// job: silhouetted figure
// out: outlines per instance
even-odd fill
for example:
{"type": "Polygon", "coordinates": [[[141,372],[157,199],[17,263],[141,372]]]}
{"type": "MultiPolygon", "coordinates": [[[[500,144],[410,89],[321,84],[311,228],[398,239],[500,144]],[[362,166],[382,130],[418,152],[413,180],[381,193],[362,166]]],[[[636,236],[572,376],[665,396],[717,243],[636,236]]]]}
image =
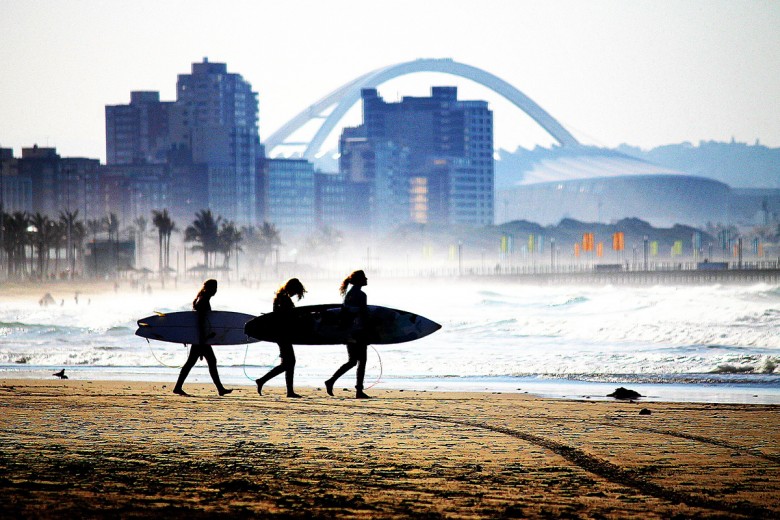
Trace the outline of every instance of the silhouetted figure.
{"type": "Polygon", "coordinates": [[[39,305],[45,307],[49,305],[56,304],[56,303],[51,293],[47,292],[39,301],[39,305]]]}
{"type": "Polygon", "coordinates": [[[363,391],[368,342],[367,344],[366,337],[369,326],[369,320],[366,295],[360,289],[368,284],[367,278],[363,270],[356,270],[342,281],[339,291],[344,298],[342,311],[354,316],[353,325],[353,339],[347,343],[347,348],[349,360],[338,369],[331,378],[325,381],[326,390],[329,395],[333,396],[333,387],[336,381],[345,373],[357,365],[356,378],[356,398],[370,398],[363,391]],[[347,291],[348,285],[352,286],[347,293],[347,291]]]}
{"type": "Polygon", "coordinates": [[[59,379],[68,379],[68,376],[64,374],[65,370],[63,369],[51,375],[61,378],[59,379]]]}
{"type": "MultiPolygon", "coordinates": [[[[280,353],[281,363],[272,369],[264,376],[256,380],[258,394],[262,396],[262,388],[267,381],[285,371],[287,397],[296,398],[302,397],[294,391],[293,386],[294,372],[296,360],[292,344],[286,341],[278,342],[280,353]]],[[[291,298],[296,295],[299,301],[307,291],[297,278],[292,278],[277,290],[273,304],[273,311],[280,314],[280,318],[283,322],[282,330],[287,330],[293,323],[293,314],[295,306],[291,298]]]]}
{"type": "Polygon", "coordinates": [[[208,314],[211,310],[210,300],[217,292],[217,281],[209,278],[203,285],[193,302],[193,310],[197,312],[200,343],[191,345],[189,357],[181,369],[180,374],[172,393],[184,396],[189,395],[183,390],[182,386],[191,369],[196,363],[198,358],[206,359],[211,377],[221,397],[230,393],[233,389],[227,389],[221,384],[217,368],[217,361],[212,346],[204,342],[215,334],[209,331],[208,314]]]}

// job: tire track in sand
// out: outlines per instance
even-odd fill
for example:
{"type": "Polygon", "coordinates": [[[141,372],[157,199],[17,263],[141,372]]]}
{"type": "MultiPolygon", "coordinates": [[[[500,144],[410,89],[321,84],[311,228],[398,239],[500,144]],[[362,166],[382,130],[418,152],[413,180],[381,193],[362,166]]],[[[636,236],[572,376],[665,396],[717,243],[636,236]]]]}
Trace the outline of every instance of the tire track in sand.
{"type": "MultiPolygon", "coordinates": [[[[580,449],[545,437],[482,422],[437,415],[425,415],[423,411],[386,407],[382,409],[356,409],[343,404],[324,404],[328,407],[348,408],[352,413],[410,419],[461,426],[489,431],[513,437],[553,452],[585,471],[598,476],[612,483],[632,488],[644,494],[673,503],[682,503],[688,506],[756,518],[776,519],[776,512],[754,504],[736,503],[727,503],[671,489],[647,480],[633,471],[619,466],[601,458],[587,453],[580,449]]],[[[717,444],[714,440],[703,437],[689,439],[696,441],[717,444]]],[[[669,436],[670,432],[659,431],[655,433],[669,436]]],[[[322,407],[324,403],[311,403],[318,407],[322,407]]],[[[686,438],[683,433],[675,436],[686,438]]],[[[313,408],[301,402],[305,408],[313,408]]],[[[612,424],[611,427],[621,426],[612,424]]]]}

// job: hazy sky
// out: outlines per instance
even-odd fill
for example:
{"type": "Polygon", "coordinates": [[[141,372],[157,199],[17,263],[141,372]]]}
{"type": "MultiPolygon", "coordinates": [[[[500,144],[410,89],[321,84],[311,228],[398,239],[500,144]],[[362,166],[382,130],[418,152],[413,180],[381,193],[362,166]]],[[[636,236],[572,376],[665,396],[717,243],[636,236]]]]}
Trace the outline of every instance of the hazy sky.
{"type": "MultiPolygon", "coordinates": [[[[128,103],[131,90],[158,90],[164,100],[174,100],[177,74],[190,72],[191,64],[207,56],[211,61],[227,63],[229,72],[241,73],[259,94],[261,140],[299,112],[335,88],[370,70],[419,58],[448,58],[484,69],[514,85],[552,115],[584,143],[612,147],[624,142],[645,148],[684,141],[717,140],[759,141],[780,148],[780,1],[700,0],[506,1],[424,0],[374,2],[365,0],[205,1],[0,0],[0,144],[20,155],[22,146],[56,146],[62,155],[105,158],[104,105],[128,103]]],[[[478,96],[489,100],[495,112],[497,146],[548,144],[552,141],[517,110],[482,88],[450,76],[420,75],[397,80],[379,89],[386,99],[426,94],[431,82],[459,86],[462,99],[478,96]]]]}

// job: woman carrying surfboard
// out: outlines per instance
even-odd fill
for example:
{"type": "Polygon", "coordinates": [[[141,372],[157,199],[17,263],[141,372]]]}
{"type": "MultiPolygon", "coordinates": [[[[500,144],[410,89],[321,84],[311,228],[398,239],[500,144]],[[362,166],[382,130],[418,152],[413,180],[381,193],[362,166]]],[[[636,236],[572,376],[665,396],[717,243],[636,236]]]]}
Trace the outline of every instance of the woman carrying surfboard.
{"type": "MultiPolygon", "coordinates": [[[[299,398],[302,396],[294,392],[293,385],[294,372],[296,361],[292,343],[284,341],[277,343],[280,350],[281,363],[272,369],[264,376],[256,380],[258,394],[262,396],[262,389],[265,383],[274,377],[285,371],[285,376],[287,391],[287,397],[292,398],[299,398]]],[[[286,313],[291,315],[295,307],[292,298],[295,295],[300,300],[307,291],[297,278],[292,278],[277,290],[273,303],[273,311],[280,314],[284,320],[286,313]]],[[[284,327],[290,326],[285,322],[284,327]]]]}
{"type": "Polygon", "coordinates": [[[217,361],[212,346],[206,343],[209,335],[208,314],[211,310],[210,299],[216,294],[218,285],[216,279],[208,279],[203,285],[193,302],[193,310],[198,313],[198,323],[200,343],[191,345],[189,356],[182,368],[173,393],[184,396],[188,395],[182,388],[184,382],[199,357],[206,359],[211,377],[221,397],[230,393],[233,389],[227,389],[221,384],[217,368],[217,361]]]}
{"type": "Polygon", "coordinates": [[[369,283],[365,274],[361,269],[353,272],[342,281],[339,291],[343,298],[344,311],[354,315],[353,330],[353,339],[347,343],[347,349],[349,360],[338,369],[331,378],[325,381],[326,390],[329,395],[333,396],[333,387],[336,381],[345,373],[357,365],[356,378],[356,398],[371,398],[363,392],[368,344],[366,340],[366,334],[369,323],[367,300],[366,294],[361,290],[369,283]],[[346,288],[352,286],[348,292],[346,288]]]}

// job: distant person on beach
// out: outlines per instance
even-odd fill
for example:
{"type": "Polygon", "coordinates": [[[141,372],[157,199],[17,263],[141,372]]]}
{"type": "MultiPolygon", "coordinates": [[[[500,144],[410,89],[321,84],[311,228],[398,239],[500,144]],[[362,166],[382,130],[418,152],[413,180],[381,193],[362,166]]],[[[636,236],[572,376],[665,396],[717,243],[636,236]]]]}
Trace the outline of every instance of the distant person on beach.
{"type": "Polygon", "coordinates": [[[353,316],[353,339],[347,343],[348,361],[339,368],[330,379],[325,381],[326,390],[329,395],[333,396],[333,387],[336,381],[345,373],[357,365],[356,378],[356,398],[370,398],[363,392],[368,343],[365,338],[369,327],[369,320],[366,295],[361,288],[366,286],[368,282],[366,275],[361,269],[353,272],[342,281],[339,291],[343,298],[343,311],[353,316]],[[350,291],[346,289],[351,285],[350,291]]]}
{"type": "Polygon", "coordinates": [[[233,389],[227,389],[221,384],[217,368],[217,361],[212,346],[204,342],[209,338],[209,334],[208,314],[211,310],[210,300],[217,292],[217,281],[209,278],[203,285],[193,302],[193,309],[198,315],[198,324],[200,343],[191,345],[189,356],[182,368],[173,393],[184,396],[189,395],[183,390],[182,386],[191,369],[199,358],[206,359],[211,377],[221,397],[230,393],[233,389]]]}
{"type": "MultiPolygon", "coordinates": [[[[278,342],[280,353],[281,363],[272,369],[264,376],[256,380],[258,394],[262,396],[262,389],[265,383],[274,377],[285,371],[285,376],[287,392],[287,397],[292,398],[300,398],[301,396],[294,392],[293,386],[294,372],[296,360],[292,344],[286,341],[278,342]]],[[[299,301],[307,291],[297,278],[292,278],[277,290],[273,303],[273,311],[282,315],[282,317],[285,329],[292,325],[290,320],[284,318],[291,315],[295,307],[292,298],[295,295],[299,301]]]]}

